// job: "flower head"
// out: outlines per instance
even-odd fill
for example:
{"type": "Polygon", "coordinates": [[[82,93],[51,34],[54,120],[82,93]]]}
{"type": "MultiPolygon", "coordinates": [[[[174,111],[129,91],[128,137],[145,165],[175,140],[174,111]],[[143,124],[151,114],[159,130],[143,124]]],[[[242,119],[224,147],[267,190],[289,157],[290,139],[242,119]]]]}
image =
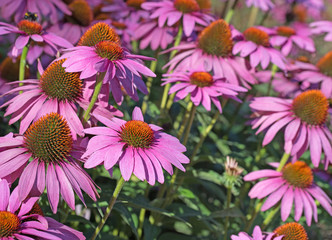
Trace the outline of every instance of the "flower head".
{"type": "MultiPolygon", "coordinates": [[[[0,35],[6,35],[4,34],[14,33],[19,34],[12,49],[12,55],[17,57],[19,53],[23,48],[29,44],[29,42],[39,45],[48,45],[48,52],[52,52],[54,56],[59,48],[68,48],[74,46],[66,40],[52,33],[44,31],[41,25],[36,21],[29,20],[27,19],[23,19],[15,26],[6,23],[0,22],[0,35]]],[[[39,55],[35,51],[34,54],[38,56],[33,58],[35,60],[39,55]]],[[[31,53],[31,48],[28,54],[31,53]]]]}
{"type": "Polygon", "coordinates": [[[274,8],[274,5],[271,0],[246,0],[246,5],[249,7],[253,6],[257,8],[259,8],[264,11],[266,11],[270,10],[274,8]]]}
{"type": "Polygon", "coordinates": [[[176,71],[184,71],[199,67],[204,65],[204,71],[209,72],[213,72],[214,76],[217,77],[226,78],[226,81],[236,85],[242,84],[246,87],[250,88],[248,83],[252,84],[257,82],[247,68],[244,58],[240,57],[236,57],[232,55],[233,43],[231,27],[223,20],[219,20],[215,21],[201,31],[195,43],[183,43],[176,47],[172,48],[166,51],[177,50],[181,51],[163,67],[169,67],[169,71],[175,70],[176,71]]]}
{"type": "Polygon", "coordinates": [[[147,94],[147,90],[142,78],[141,74],[152,77],[156,76],[152,71],[141,63],[141,60],[155,60],[152,58],[138,55],[134,55],[130,53],[119,44],[117,35],[111,31],[109,26],[104,28],[105,25],[100,25],[99,23],[98,27],[94,26],[84,34],[79,42],[79,46],[66,50],[66,52],[60,59],[66,59],[62,66],[66,68],[66,72],[80,72],[80,78],[82,79],[94,76],[98,73],[104,72],[105,76],[103,82],[105,84],[110,84],[113,96],[115,100],[120,105],[124,97],[120,87],[124,88],[130,97],[137,101],[138,99],[137,88],[144,93],[147,94]]]}
{"type": "Polygon", "coordinates": [[[325,124],[328,112],[328,108],[329,104],[327,99],[323,93],[319,90],[309,90],[302,93],[292,100],[284,99],[273,97],[259,97],[254,99],[250,105],[253,110],[259,114],[259,118],[253,122],[253,128],[259,127],[257,134],[264,130],[267,130],[263,141],[263,145],[266,145],[272,141],[278,131],[285,127],[284,134],[284,146],[285,152],[290,153],[294,161],[296,160],[310,147],[311,160],[315,167],[319,165],[322,153],[325,153],[325,165],[332,161],[332,134],[325,124]]]}
{"type": "Polygon", "coordinates": [[[56,113],[51,113],[41,118],[31,125],[23,136],[14,137],[11,135],[0,138],[0,157],[5,160],[0,163],[0,178],[4,178],[13,183],[19,177],[18,188],[18,198],[22,201],[29,196],[38,196],[43,193],[46,185],[48,197],[52,211],[56,213],[59,200],[59,192],[72,209],[75,209],[75,202],[74,191],[84,203],[84,201],[81,189],[88,193],[91,198],[95,200],[98,195],[93,181],[77,162],[75,158],[80,158],[83,147],[84,142],[80,143],[73,140],[69,126],[66,120],[56,113]]]}
{"type": "Polygon", "coordinates": [[[246,89],[236,85],[228,83],[227,84],[224,78],[222,78],[213,76],[209,73],[204,71],[203,68],[198,68],[190,71],[182,72],[178,72],[170,74],[164,74],[164,76],[168,78],[161,79],[165,82],[161,85],[164,85],[170,83],[177,83],[170,88],[169,93],[170,94],[177,92],[175,100],[184,99],[189,93],[191,96],[191,101],[197,106],[201,103],[209,112],[211,109],[211,99],[220,112],[222,112],[221,104],[218,97],[231,98],[240,101],[237,97],[238,92],[246,92],[246,89]]]}
{"type": "Polygon", "coordinates": [[[277,236],[283,236],[282,240],[308,240],[308,237],[306,232],[304,228],[301,224],[294,222],[290,222],[292,223],[287,223],[275,229],[274,232],[276,235],[277,236]]]}
{"type": "Polygon", "coordinates": [[[261,170],[249,173],[244,178],[245,181],[253,181],[262,178],[268,178],[259,182],[250,190],[249,195],[250,198],[255,198],[262,199],[267,197],[261,209],[262,211],[266,211],[281,201],[281,217],[282,221],[286,221],[290,214],[294,204],[295,211],[294,214],[294,219],[298,222],[304,210],[306,221],[309,226],[311,226],[312,216],[317,223],[317,207],[315,203],[315,200],[319,201],[329,214],[332,215],[332,200],[314,183],[312,170],[310,168],[305,162],[297,161],[294,163],[289,163],[284,166],[280,172],[273,170],[261,170]]]}
{"type": "Polygon", "coordinates": [[[261,29],[256,27],[250,27],[243,32],[242,39],[237,42],[234,46],[233,50],[233,54],[238,54],[239,52],[241,57],[245,57],[249,56],[250,62],[251,67],[255,68],[260,64],[263,69],[267,68],[271,62],[277,66],[282,69],[286,69],[285,63],[285,59],[283,55],[277,50],[271,47],[270,39],[268,33],[261,29]]]}
{"type": "Polygon", "coordinates": [[[142,8],[151,12],[152,12],[150,19],[158,19],[158,23],[160,28],[166,25],[170,27],[175,25],[178,21],[182,22],[183,29],[186,36],[190,36],[194,30],[195,25],[208,26],[209,22],[213,21],[213,17],[207,14],[200,11],[200,5],[194,0],[178,0],[172,1],[167,0],[159,2],[153,2],[151,3],[147,2],[142,4],[142,8]]]}
{"type": "Polygon", "coordinates": [[[35,197],[27,199],[21,200],[18,197],[18,191],[17,187],[10,195],[10,190],[7,180],[0,180],[0,193],[1,197],[0,214],[0,239],[61,239],[84,240],[85,238],[83,234],[58,222],[51,218],[44,216],[37,202],[38,198],[35,197]]]}
{"type": "Polygon", "coordinates": [[[85,133],[95,135],[88,143],[87,150],[82,157],[87,157],[84,166],[88,169],[104,163],[104,168],[110,171],[118,162],[121,173],[124,179],[128,181],[133,173],[142,181],[146,180],[149,184],[154,185],[156,181],[164,183],[163,167],[171,176],[173,173],[172,164],[184,172],[185,170],[182,164],[189,163],[189,159],[182,153],[187,150],[176,138],[162,132],[160,127],[152,124],[148,124],[144,121],[142,113],[140,109],[136,107],[133,112],[132,120],[126,121],[115,118],[110,120],[100,116],[95,116],[99,121],[106,125],[106,127],[95,127],[83,130],[85,133]]]}
{"type": "MultiPolygon", "coordinates": [[[[275,233],[266,232],[262,232],[262,231],[259,226],[255,226],[252,236],[244,232],[241,232],[237,235],[239,236],[233,235],[231,236],[231,240],[263,240],[263,239],[267,240],[272,239],[272,238],[274,234],[275,233]]],[[[273,238],[274,240],[280,240],[283,238],[281,237],[280,237],[273,238]]]]}

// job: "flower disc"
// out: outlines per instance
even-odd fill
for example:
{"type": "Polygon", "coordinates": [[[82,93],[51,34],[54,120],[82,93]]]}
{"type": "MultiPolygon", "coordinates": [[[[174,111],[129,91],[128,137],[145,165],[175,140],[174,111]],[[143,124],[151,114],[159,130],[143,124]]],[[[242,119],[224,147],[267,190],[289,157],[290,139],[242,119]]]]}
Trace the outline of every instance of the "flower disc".
{"type": "Polygon", "coordinates": [[[114,42],[108,41],[102,41],[95,45],[96,52],[100,57],[110,59],[108,60],[114,61],[122,58],[123,56],[123,51],[122,47],[118,44],[114,42]]]}
{"type": "Polygon", "coordinates": [[[117,43],[120,43],[120,39],[118,35],[113,28],[112,28],[107,24],[103,22],[99,22],[94,25],[86,31],[80,39],[77,45],[80,46],[94,46],[98,43],[104,41],[109,41],[117,43]]]}
{"type": "Polygon", "coordinates": [[[200,87],[203,87],[210,86],[214,83],[212,75],[207,72],[195,72],[190,75],[190,81],[191,83],[200,87]]]}
{"type": "Polygon", "coordinates": [[[91,23],[93,19],[93,13],[89,5],[86,1],[87,0],[76,0],[71,3],[68,6],[72,13],[72,15],[68,18],[71,20],[72,20],[82,26],[89,26],[91,23]]]}
{"type": "Polygon", "coordinates": [[[32,153],[33,157],[45,162],[46,163],[53,162],[55,163],[61,161],[66,160],[72,148],[73,139],[71,133],[69,126],[64,118],[57,113],[51,113],[42,117],[30,126],[24,135],[25,146],[31,154],[32,153]]]}
{"type": "Polygon", "coordinates": [[[289,37],[293,35],[295,35],[295,33],[296,33],[294,29],[288,26],[279,26],[277,29],[277,31],[278,35],[285,36],[285,37],[289,37]]]}
{"type": "Polygon", "coordinates": [[[298,161],[294,163],[295,164],[291,163],[286,164],[282,170],[282,177],[291,185],[295,187],[301,188],[305,188],[310,187],[313,181],[313,174],[311,169],[305,162],[301,161],[298,161]]]}
{"type": "Polygon", "coordinates": [[[215,56],[225,57],[231,55],[233,46],[233,42],[232,38],[231,31],[228,24],[224,20],[220,19],[212,23],[207,27],[199,34],[198,41],[198,47],[208,54],[215,56]]]}
{"type": "Polygon", "coordinates": [[[40,34],[42,30],[42,26],[38,23],[34,21],[25,20],[21,20],[18,24],[18,29],[26,33],[27,35],[40,34]]]}
{"type": "Polygon", "coordinates": [[[126,123],[122,126],[121,127],[120,138],[121,136],[122,141],[135,148],[149,148],[151,145],[154,139],[154,133],[150,126],[146,123],[142,121],[136,120],[131,120],[126,123]]]}
{"type": "Polygon", "coordinates": [[[14,214],[10,212],[6,211],[0,211],[0,237],[1,239],[4,238],[11,236],[18,230],[20,225],[20,221],[18,217],[14,214]]]}
{"type": "Polygon", "coordinates": [[[196,0],[175,0],[174,3],[174,7],[179,11],[185,13],[189,13],[201,10],[196,0]]]}
{"type": "Polygon", "coordinates": [[[303,226],[298,223],[294,222],[290,223],[287,223],[281,226],[274,230],[274,234],[275,232],[277,237],[278,236],[284,235],[283,240],[308,240],[308,237],[306,232],[303,226]]]}
{"type": "Polygon", "coordinates": [[[309,90],[302,93],[297,96],[293,101],[292,105],[294,114],[302,120],[308,124],[313,125],[320,125],[325,123],[327,117],[329,104],[327,99],[323,93],[319,90],[309,90]]]}
{"type": "Polygon", "coordinates": [[[66,72],[62,65],[66,59],[62,59],[52,63],[53,64],[49,65],[42,75],[40,79],[40,86],[41,88],[47,96],[53,99],[57,99],[59,101],[69,101],[73,102],[78,100],[82,95],[82,80],[79,78],[80,74],[75,72],[66,72]]]}
{"type": "Polygon", "coordinates": [[[332,77],[332,51],[330,51],[321,58],[316,65],[321,72],[326,75],[332,77]]]}
{"type": "Polygon", "coordinates": [[[244,36],[247,41],[251,41],[257,44],[257,45],[261,45],[266,47],[270,46],[269,39],[269,38],[268,34],[264,31],[254,27],[249,27],[251,28],[246,29],[243,33],[244,36]]]}
{"type": "Polygon", "coordinates": [[[132,7],[136,9],[141,9],[141,5],[145,2],[147,1],[145,0],[127,0],[126,2],[127,6],[132,7]]]}

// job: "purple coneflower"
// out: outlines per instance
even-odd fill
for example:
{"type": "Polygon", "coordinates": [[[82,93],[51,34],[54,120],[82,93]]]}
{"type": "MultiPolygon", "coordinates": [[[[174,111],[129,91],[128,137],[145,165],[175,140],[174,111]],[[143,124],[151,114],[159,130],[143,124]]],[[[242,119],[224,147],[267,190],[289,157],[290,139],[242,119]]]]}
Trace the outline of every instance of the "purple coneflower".
{"type": "MultiPolygon", "coordinates": [[[[21,121],[19,133],[23,134],[32,122],[49,113],[56,112],[65,118],[70,128],[74,139],[76,140],[77,135],[83,136],[83,126],[77,115],[77,109],[76,104],[79,104],[83,109],[87,109],[89,102],[89,96],[82,97],[84,92],[82,80],[79,77],[79,73],[69,73],[61,66],[65,60],[58,60],[49,65],[46,70],[42,74],[40,79],[32,79],[20,81],[24,86],[15,88],[5,94],[19,93],[21,91],[23,92],[0,107],[9,106],[6,110],[5,116],[12,114],[12,119],[8,122],[11,124],[19,120],[21,121]]],[[[98,112],[101,114],[108,111],[102,108],[106,106],[98,107],[98,104],[93,111],[98,112]]],[[[122,116],[121,112],[116,112],[112,111],[114,115],[122,116]]]]}
{"type": "Polygon", "coordinates": [[[93,26],[83,35],[78,44],[79,46],[73,48],[67,49],[65,54],[61,57],[62,59],[66,58],[67,59],[62,66],[65,67],[67,72],[80,72],[80,78],[82,79],[94,76],[98,73],[105,72],[103,83],[110,83],[112,93],[115,100],[118,104],[121,104],[123,97],[121,86],[125,89],[128,95],[135,100],[138,101],[137,88],[146,95],[148,92],[140,74],[151,77],[157,76],[148,68],[141,63],[141,60],[155,60],[152,58],[139,55],[134,55],[130,53],[119,44],[119,38],[115,31],[105,23],[98,23],[93,26]]]}
{"type": "Polygon", "coordinates": [[[207,111],[211,111],[211,100],[220,112],[222,112],[221,104],[218,97],[226,98],[231,98],[237,101],[241,102],[241,100],[237,98],[238,92],[246,92],[247,89],[230,83],[226,83],[225,78],[217,77],[213,76],[209,73],[199,68],[197,70],[193,70],[188,72],[178,72],[170,74],[164,74],[163,77],[168,77],[161,80],[165,81],[162,85],[170,83],[177,83],[169,89],[169,94],[177,92],[175,96],[175,101],[185,98],[189,93],[191,96],[191,100],[197,107],[200,103],[205,107],[207,111]]]}
{"type": "Polygon", "coordinates": [[[280,226],[273,231],[275,233],[275,237],[277,237],[272,239],[274,239],[291,240],[308,240],[308,237],[306,232],[304,228],[301,224],[294,222],[289,222],[291,223],[282,224],[284,225],[280,226]]]}
{"type": "Polygon", "coordinates": [[[329,98],[331,98],[332,96],[332,51],[331,51],[327,53],[316,63],[318,64],[314,65],[309,63],[297,63],[297,64],[301,70],[300,72],[295,75],[295,78],[301,81],[306,82],[312,84],[320,84],[320,88],[323,93],[329,98]]]}
{"type": "Polygon", "coordinates": [[[18,196],[20,200],[24,200],[29,196],[38,196],[43,193],[46,185],[47,193],[51,209],[55,214],[59,201],[59,193],[61,193],[62,198],[66,201],[70,208],[75,209],[75,191],[83,203],[84,201],[81,189],[87,193],[92,199],[96,201],[97,192],[94,183],[87,173],[80,167],[76,160],[80,158],[84,149],[84,141],[80,142],[74,142],[67,122],[58,113],[51,113],[41,118],[30,126],[23,136],[21,135],[14,138],[12,134],[0,138],[0,178],[5,178],[11,183],[19,177],[18,188],[18,196]]]}
{"type": "Polygon", "coordinates": [[[283,236],[274,238],[272,237],[276,234],[275,233],[265,232],[263,233],[260,228],[259,226],[255,226],[255,227],[251,236],[245,232],[241,232],[237,235],[233,235],[231,236],[231,240],[270,240],[274,239],[275,240],[279,240],[283,239],[283,236]]]}
{"type": "Polygon", "coordinates": [[[332,200],[325,194],[323,190],[314,183],[312,170],[305,162],[297,161],[294,163],[289,163],[284,166],[280,172],[268,169],[255,171],[248,174],[243,178],[246,181],[254,181],[260,178],[268,178],[258,183],[250,190],[249,195],[250,198],[256,198],[260,199],[267,198],[260,210],[265,211],[276,205],[281,200],[281,217],[282,221],[286,221],[290,214],[294,204],[294,219],[298,222],[304,210],[306,221],[310,227],[312,219],[313,216],[316,223],[317,221],[317,207],[315,201],[316,200],[323,206],[330,215],[332,215],[332,200]]]}
{"type": "Polygon", "coordinates": [[[1,0],[0,4],[1,14],[2,17],[8,20],[14,15],[15,22],[19,22],[25,15],[26,12],[30,12],[35,13],[39,16],[43,16],[46,19],[53,23],[57,22],[61,18],[61,14],[58,15],[59,11],[69,15],[72,13],[68,9],[67,5],[63,1],[59,0],[42,0],[44,1],[36,0],[1,0]]]}
{"type": "Polygon", "coordinates": [[[253,6],[257,8],[259,8],[264,11],[266,11],[270,10],[274,8],[274,4],[270,1],[272,0],[246,0],[246,5],[249,7],[253,6]]]}
{"type": "Polygon", "coordinates": [[[298,48],[312,53],[316,51],[314,43],[310,36],[311,34],[310,29],[302,24],[296,24],[292,27],[288,26],[281,26],[271,29],[263,28],[270,36],[270,41],[273,47],[281,47],[281,51],[284,56],[288,56],[294,48],[294,43],[298,48]]]}
{"type": "Polygon", "coordinates": [[[213,72],[214,76],[226,78],[227,82],[238,85],[241,83],[246,87],[250,87],[248,83],[253,84],[257,82],[247,69],[244,58],[232,55],[233,43],[231,30],[228,24],[224,20],[220,19],[212,23],[200,33],[196,42],[192,43],[183,43],[176,47],[172,48],[167,51],[174,50],[180,50],[180,52],[163,67],[169,67],[169,71],[175,70],[180,71],[190,70],[203,65],[206,72],[213,72]]]}
{"type": "Polygon", "coordinates": [[[285,127],[284,134],[285,141],[284,146],[285,152],[290,154],[293,158],[293,161],[297,160],[309,147],[313,166],[318,167],[323,152],[325,155],[325,165],[332,161],[332,134],[325,124],[327,117],[329,104],[325,95],[319,90],[309,90],[302,93],[292,100],[273,97],[258,97],[253,100],[250,106],[254,112],[258,113],[259,117],[253,123],[253,129],[259,127],[257,134],[264,130],[267,130],[263,142],[263,147],[271,142],[280,129],[285,127]]]}
{"type": "Polygon", "coordinates": [[[264,31],[258,28],[254,27],[250,27],[244,31],[242,36],[238,36],[239,41],[235,44],[233,50],[233,54],[238,54],[239,52],[241,57],[245,57],[250,56],[250,63],[251,67],[255,68],[260,64],[263,69],[267,68],[271,62],[277,66],[281,69],[285,69],[285,59],[283,55],[277,50],[272,47],[269,40],[269,35],[264,31]]]}
{"type": "Polygon", "coordinates": [[[313,35],[314,34],[320,34],[327,33],[327,34],[324,38],[325,41],[332,41],[332,21],[318,21],[310,24],[310,27],[314,28],[312,30],[313,35]]]}
{"type": "Polygon", "coordinates": [[[194,30],[196,25],[206,26],[215,19],[213,17],[201,11],[200,6],[196,0],[175,0],[173,1],[165,0],[160,2],[143,3],[141,8],[151,11],[150,19],[158,19],[158,24],[160,28],[164,26],[167,21],[167,26],[171,27],[178,23],[181,19],[184,32],[186,36],[190,36],[194,30]]]}
{"type": "Polygon", "coordinates": [[[119,20],[119,19],[128,18],[134,23],[135,22],[139,22],[141,18],[145,19],[149,17],[149,13],[145,10],[142,9],[142,4],[146,2],[146,0],[115,0],[110,4],[101,8],[103,12],[111,13],[112,17],[113,18],[119,20]]]}
{"type": "Polygon", "coordinates": [[[87,168],[92,168],[103,163],[105,168],[110,171],[117,162],[120,168],[121,174],[125,181],[128,181],[133,173],[142,181],[146,180],[150,185],[154,185],[156,181],[164,183],[163,167],[171,176],[173,173],[172,164],[184,172],[185,168],[181,164],[187,164],[190,160],[182,153],[186,151],[186,147],[182,145],[177,138],[162,132],[160,127],[152,124],[147,124],[144,120],[141,110],[136,106],[133,112],[131,121],[126,121],[115,118],[109,119],[99,116],[95,116],[99,121],[106,125],[106,127],[95,127],[83,130],[87,134],[92,134],[97,136],[92,137],[87,146],[87,150],[82,157],[88,157],[84,165],[87,168]]]}
{"type": "Polygon", "coordinates": [[[39,199],[37,197],[31,198],[21,201],[18,197],[18,191],[17,187],[11,194],[7,180],[0,180],[0,194],[1,198],[0,211],[0,239],[4,240],[17,239],[21,240],[26,239],[26,240],[35,239],[46,240],[48,239],[59,240],[63,239],[80,240],[86,239],[82,233],[64,225],[51,218],[44,216],[40,206],[35,202],[39,199]]]}
{"type": "Polygon", "coordinates": [[[52,33],[47,32],[43,30],[41,25],[37,21],[32,21],[25,19],[20,21],[17,25],[17,27],[6,23],[0,22],[0,35],[3,35],[11,33],[15,33],[19,34],[12,49],[12,55],[17,57],[19,52],[26,46],[27,46],[30,40],[37,44],[44,44],[48,45],[51,50],[53,50],[54,54],[58,51],[58,47],[69,48],[74,46],[66,40],[52,33]]]}

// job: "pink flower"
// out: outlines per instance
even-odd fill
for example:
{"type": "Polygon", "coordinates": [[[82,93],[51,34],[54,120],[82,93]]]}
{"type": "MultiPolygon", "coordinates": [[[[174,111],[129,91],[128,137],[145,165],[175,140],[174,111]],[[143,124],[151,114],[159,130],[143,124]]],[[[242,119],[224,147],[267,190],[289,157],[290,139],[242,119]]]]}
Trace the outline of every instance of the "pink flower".
{"type": "Polygon", "coordinates": [[[324,192],[324,191],[313,182],[313,174],[309,166],[305,162],[297,161],[298,162],[286,164],[280,172],[266,169],[249,173],[244,178],[245,181],[254,181],[260,178],[268,178],[259,182],[250,190],[249,195],[250,198],[255,198],[262,199],[267,197],[261,209],[262,211],[266,211],[281,201],[281,217],[282,221],[286,221],[290,214],[294,204],[294,220],[298,222],[304,210],[304,212],[307,224],[311,226],[312,216],[317,223],[317,208],[315,200],[319,202],[326,210],[332,216],[332,201],[324,192]]]}
{"type": "Polygon", "coordinates": [[[272,0],[246,0],[246,5],[249,7],[253,6],[257,8],[259,8],[264,11],[266,11],[270,10],[274,8],[274,4],[270,1],[272,0]]]}
{"type": "Polygon", "coordinates": [[[158,26],[158,22],[155,20],[149,20],[140,24],[136,29],[134,34],[134,38],[138,40],[140,40],[140,49],[144,49],[150,45],[151,50],[157,50],[158,48],[163,49],[167,48],[168,45],[174,41],[174,29],[169,27],[164,27],[166,26],[160,27],[158,26]]]}
{"type": "Polygon", "coordinates": [[[175,100],[184,99],[189,93],[191,96],[191,100],[197,107],[200,103],[205,107],[207,111],[211,111],[211,99],[220,112],[222,112],[221,104],[218,97],[231,98],[235,100],[240,102],[241,100],[237,98],[238,92],[245,92],[248,90],[241,87],[230,83],[226,83],[224,78],[216,77],[201,69],[204,68],[199,68],[188,72],[178,72],[170,74],[165,74],[162,76],[167,77],[161,80],[165,82],[161,85],[164,85],[170,83],[177,83],[170,88],[169,93],[170,94],[177,92],[175,100]]]}
{"type": "Polygon", "coordinates": [[[314,65],[309,63],[302,63],[298,62],[297,65],[299,69],[299,73],[295,74],[295,78],[302,82],[311,83],[309,84],[315,85],[319,84],[319,88],[328,98],[332,98],[332,51],[331,51],[327,53],[316,63],[318,64],[314,65]]]}
{"type": "Polygon", "coordinates": [[[95,116],[99,121],[106,125],[106,127],[95,127],[83,130],[87,134],[91,134],[96,135],[88,142],[87,150],[82,157],[88,157],[84,165],[87,168],[92,168],[103,163],[106,170],[111,170],[117,162],[124,180],[128,181],[133,173],[142,181],[146,180],[150,185],[154,185],[156,181],[164,183],[163,167],[171,176],[173,173],[172,164],[184,172],[185,168],[181,164],[187,164],[190,160],[182,153],[187,150],[176,138],[165,133],[161,132],[161,128],[155,125],[145,123],[141,110],[136,106],[133,112],[131,121],[126,121],[115,118],[109,119],[99,116],[95,116]]]}
{"type": "Polygon", "coordinates": [[[237,235],[239,236],[233,235],[231,236],[231,240],[268,240],[280,240],[284,237],[282,236],[274,238],[272,237],[276,234],[267,232],[264,233],[262,232],[259,226],[255,226],[254,230],[253,231],[252,237],[246,233],[245,232],[241,232],[237,235]]]}
{"type": "MultiPolygon", "coordinates": [[[[12,115],[9,125],[21,119],[19,134],[23,134],[32,122],[49,113],[56,112],[63,116],[67,121],[72,133],[74,139],[75,141],[78,135],[83,136],[83,126],[77,115],[77,110],[76,103],[84,109],[88,108],[90,98],[92,95],[92,91],[88,97],[84,92],[84,88],[82,80],[79,77],[79,73],[67,73],[61,65],[62,65],[65,60],[58,60],[49,65],[48,67],[42,74],[40,79],[32,79],[20,81],[25,85],[13,89],[5,94],[19,93],[21,90],[22,93],[3,104],[1,107],[8,106],[6,110],[5,116],[12,115]],[[86,98],[82,98],[84,94],[86,98]]],[[[102,114],[114,114],[118,116],[122,116],[121,111],[116,111],[111,107],[105,108],[105,105],[101,106],[98,102],[93,111],[102,114]]],[[[87,88],[86,91],[90,92],[87,88]]]]}
{"type": "Polygon", "coordinates": [[[95,184],[86,172],[81,168],[76,159],[79,159],[85,147],[85,141],[74,142],[67,123],[58,113],[51,113],[41,118],[30,126],[24,135],[20,135],[16,137],[11,134],[0,138],[0,177],[5,179],[12,183],[18,178],[18,198],[22,201],[29,196],[40,196],[44,191],[46,186],[51,209],[55,214],[59,201],[59,193],[61,193],[62,198],[66,201],[70,208],[75,209],[75,200],[74,191],[83,203],[84,201],[81,189],[85,191],[95,202],[98,195],[95,184]]]}
{"type": "MultiPolygon", "coordinates": [[[[26,20],[22,20],[18,23],[17,27],[6,23],[0,22],[0,35],[3,35],[11,33],[15,33],[19,34],[12,49],[12,55],[16,58],[21,50],[31,41],[35,43],[41,44],[45,43],[48,47],[51,52],[53,51],[54,56],[58,50],[58,47],[69,48],[74,46],[66,40],[52,33],[47,32],[43,31],[42,27],[39,23],[35,21],[26,20]]],[[[35,59],[38,57],[36,55],[35,59]]]]}
{"type": "Polygon", "coordinates": [[[277,50],[272,47],[269,39],[269,35],[264,31],[258,28],[254,27],[250,27],[244,31],[242,36],[237,38],[240,40],[235,44],[233,50],[233,54],[238,54],[239,52],[241,57],[245,57],[250,56],[250,63],[251,67],[256,68],[260,64],[263,69],[267,68],[271,62],[277,66],[281,69],[286,69],[285,62],[286,60],[282,54],[277,50]]]}
{"type": "Polygon", "coordinates": [[[1,0],[0,4],[1,14],[2,17],[8,20],[14,15],[15,22],[19,22],[24,16],[30,16],[25,12],[30,12],[34,13],[38,16],[42,16],[53,23],[57,22],[62,15],[57,13],[61,12],[67,15],[71,15],[71,13],[68,9],[67,5],[60,0],[45,0],[41,1],[37,0],[1,0]]]}
{"type": "Polygon", "coordinates": [[[0,203],[0,239],[6,240],[7,239],[36,239],[45,240],[50,239],[59,240],[63,239],[80,240],[85,239],[84,235],[80,232],[66,226],[49,217],[44,217],[41,209],[37,202],[38,198],[34,197],[21,201],[18,196],[18,188],[15,188],[11,194],[7,180],[0,180],[0,194],[1,198],[0,203]]]}
{"type": "Polygon", "coordinates": [[[80,78],[82,79],[94,76],[98,73],[105,73],[103,84],[109,83],[115,100],[119,105],[123,100],[123,95],[121,89],[122,86],[129,96],[138,102],[137,88],[145,94],[148,93],[144,82],[143,82],[141,74],[146,76],[155,77],[156,75],[148,68],[141,63],[141,60],[154,60],[153,58],[132,54],[120,46],[118,37],[114,30],[104,23],[98,23],[91,27],[82,37],[79,42],[79,46],[65,50],[65,54],[60,59],[66,59],[62,66],[65,67],[67,72],[80,72],[80,78]]]}
{"type": "Polygon", "coordinates": [[[313,35],[314,34],[320,34],[327,33],[327,34],[324,38],[325,41],[332,41],[332,21],[318,21],[310,24],[310,27],[314,28],[312,30],[313,35]]]}
{"type": "Polygon", "coordinates": [[[264,30],[270,35],[270,41],[273,47],[281,47],[281,51],[284,56],[288,56],[294,48],[294,43],[298,48],[312,53],[316,51],[314,43],[310,36],[311,34],[310,29],[306,26],[302,24],[298,23],[293,25],[293,27],[287,26],[280,26],[272,29],[264,28],[261,29],[264,30]]]}
{"type": "Polygon", "coordinates": [[[249,84],[253,84],[257,82],[248,70],[244,58],[232,55],[233,43],[231,30],[228,24],[224,20],[220,19],[212,23],[200,33],[196,42],[192,43],[183,43],[176,47],[172,48],[166,51],[177,50],[181,51],[177,55],[164,66],[164,68],[169,67],[168,71],[183,71],[190,70],[197,67],[204,66],[204,70],[207,72],[213,72],[214,76],[219,77],[226,78],[226,81],[239,86],[241,84],[248,88],[250,88],[249,84]]]}
{"type": "Polygon", "coordinates": [[[206,26],[215,19],[207,14],[200,11],[200,7],[198,3],[194,0],[175,0],[173,1],[166,0],[159,2],[143,3],[142,8],[151,12],[150,19],[158,19],[158,24],[160,28],[165,26],[166,22],[168,27],[170,27],[175,25],[178,21],[182,22],[184,33],[187,37],[191,35],[196,25],[206,26]]]}
{"type": "Polygon", "coordinates": [[[253,100],[250,105],[253,111],[257,113],[259,117],[253,122],[253,129],[258,128],[257,134],[267,129],[263,142],[263,147],[271,142],[275,136],[281,129],[285,127],[284,132],[284,150],[292,156],[294,161],[298,159],[309,147],[313,166],[318,167],[320,162],[322,153],[325,153],[325,165],[332,161],[332,134],[325,124],[327,117],[329,104],[327,99],[321,91],[317,90],[309,90],[302,93],[292,100],[273,97],[258,97],[253,100]]]}
{"type": "Polygon", "coordinates": [[[133,24],[137,24],[142,18],[145,19],[149,17],[149,13],[146,10],[142,9],[142,4],[146,1],[144,0],[114,0],[110,5],[104,6],[101,10],[104,12],[111,13],[112,17],[112,19],[130,19],[130,20],[133,24]]]}

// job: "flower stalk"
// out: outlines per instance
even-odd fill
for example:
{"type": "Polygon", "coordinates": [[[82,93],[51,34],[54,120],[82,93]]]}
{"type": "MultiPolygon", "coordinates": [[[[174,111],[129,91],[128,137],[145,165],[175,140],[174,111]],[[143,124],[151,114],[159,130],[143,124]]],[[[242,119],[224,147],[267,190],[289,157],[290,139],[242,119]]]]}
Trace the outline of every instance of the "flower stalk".
{"type": "MultiPolygon", "coordinates": [[[[25,80],[23,79],[25,78],[25,74],[26,60],[26,59],[29,48],[29,45],[28,44],[23,48],[20,60],[19,71],[19,81],[25,80]]],[[[21,82],[19,84],[19,86],[21,86],[24,84],[21,82]]],[[[23,91],[20,91],[20,95],[22,92],[23,91]]]]}

